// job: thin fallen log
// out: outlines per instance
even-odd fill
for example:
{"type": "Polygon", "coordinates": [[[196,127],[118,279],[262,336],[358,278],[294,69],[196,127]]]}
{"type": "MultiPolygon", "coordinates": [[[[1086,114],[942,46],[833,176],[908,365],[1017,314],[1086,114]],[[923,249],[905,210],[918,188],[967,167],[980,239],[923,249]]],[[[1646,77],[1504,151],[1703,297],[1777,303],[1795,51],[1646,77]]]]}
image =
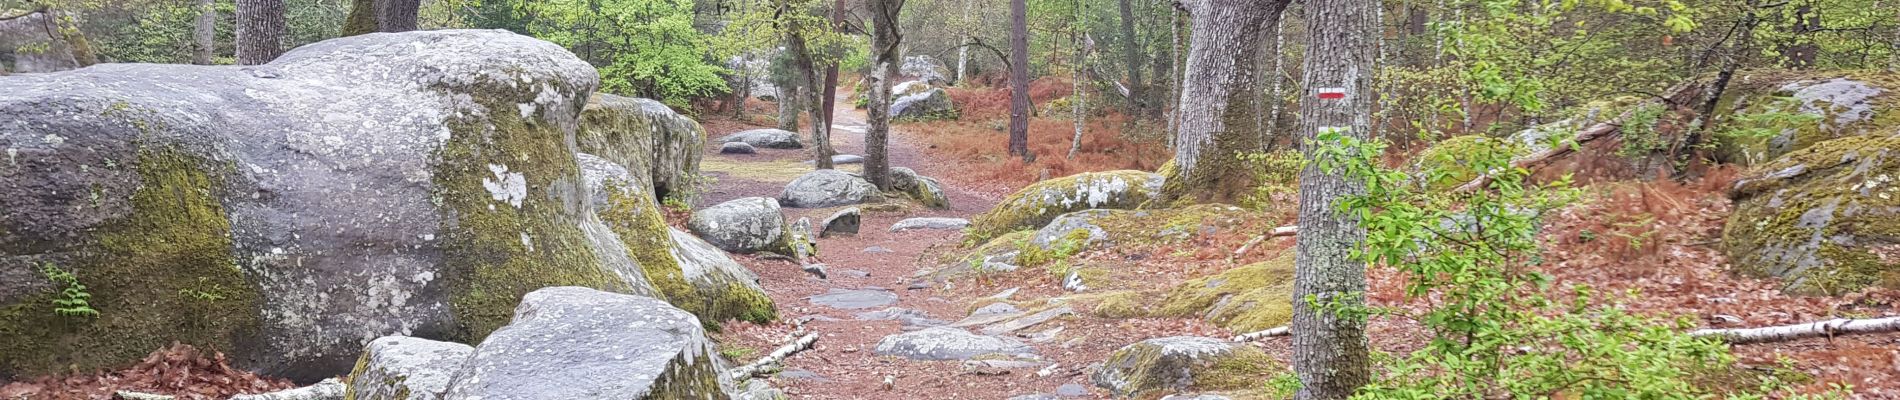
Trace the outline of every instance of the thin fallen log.
{"type": "Polygon", "coordinates": [[[1900,316],[1871,319],[1838,319],[1789,325],[1754,328],[1720,329],[1702,329],[1691,332],[1690,336],[1703,337],[1718,337],[1731,344],[1746,344],[1788,341],[1806,338],[1823,337],[1830,337],[1853,334],[1900,332],[1900,316]]]}
{"type": "Polygon", "coordinates": [[[314,385],[268,393],[232,396],[229,400],[339,400],[343,399],[347,386],[337,379],[331,378],[322,381],[314,385]]]}
{"type": "Polygon", "coordinates": [[[120,400],[175,400],[175,396],[122,390],[115,392],[115,399],[120,400]]]}
{"type": "Polygon", "coordinates": [[[818,338],[818,334],[814,332],[805,335],[777,349],[763,358],[743,366],[732,369],[728,372],[728,376],[735,381],[748,379],[768,370],[768,367],[779,364],[786,358],[794,354],[805,351],[810,349],[818,338]]]}
{"type": "Polygon", "coordinates": [[[1272,237],[1293,236],[1297,235],[1299,227],[1298,225],[1290,225],[1286,226],[1276,227],[1269,232],[1268,237],[1272,237]]]}
{"type": "Polygon", "coordinates": [[[1271,337],[1286,336],[1290,335],[1290,326],[1281,326],[1264,330],[1238,335],[1231,340],[1237,342],[1247,342],[1271,337]]]}
{"type": "MultiPolygon", "coordinates": [[[[1578,133],[1574,140],[1574,146],[1569,143],[1553,146],[1543,151],[1512,162],[1512,167],[1528,169],[1545,162],[1574,152],[1584,144],[1620,131],[1622,115],[1613,120],[1593,125],[1578,133]]],[[[1493,174],[1485,173],[1457,187],[1454,191],[1460,193],[1468,193],[1488,185],[1493,178],[1493,174]]]]}

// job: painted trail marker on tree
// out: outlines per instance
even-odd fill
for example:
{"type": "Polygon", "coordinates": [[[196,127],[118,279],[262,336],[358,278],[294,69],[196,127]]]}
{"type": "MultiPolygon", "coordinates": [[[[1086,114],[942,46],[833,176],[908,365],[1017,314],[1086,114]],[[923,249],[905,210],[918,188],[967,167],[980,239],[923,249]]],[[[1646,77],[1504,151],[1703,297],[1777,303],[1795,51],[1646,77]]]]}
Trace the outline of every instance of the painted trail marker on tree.
{"type": "Polygon", "coordinates": [[[1342,87],[1325,87],[1323,88],[1318,88],[1316,95],[1318,99],[1331,100],[1344,99],[1346,96],[1346,89],[1342,87]]]}

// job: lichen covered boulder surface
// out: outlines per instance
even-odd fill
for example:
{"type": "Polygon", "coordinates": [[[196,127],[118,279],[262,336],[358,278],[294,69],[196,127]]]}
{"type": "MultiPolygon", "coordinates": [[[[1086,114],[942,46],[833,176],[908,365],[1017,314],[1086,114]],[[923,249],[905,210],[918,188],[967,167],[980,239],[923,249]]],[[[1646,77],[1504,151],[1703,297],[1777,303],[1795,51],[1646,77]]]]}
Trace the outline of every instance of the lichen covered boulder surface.
{"type": "Polygon", "coordinates": [[[354,371],[350,372],[345,398],[352,400],[438,400],[446,389],[452,376],[473,351],[472,347],[464,344],[398,336],[389,336],[374,340],[365,348],[354,371]]]}
{"type": "Polygon", "coordinates": [[[780,210],[779,200],[765,197],[747,197],[727,201],[694,212],[688,224],[691,231],[718,248],[737,253],[751,253],[761,251],[787,253],[789,242],[785,219],[780,210]]]}
{"type": "Polygon", "coordinates": [[[1154,200],[1164,181],[1161,175],[1143,171],[1123,170],[1115,171],[1083,173],[1035,183],[1007,197],[994,208],[972,219],[972,225],[966,236],[966,243],[980,243],[997,235],[1019,230],[1040,228],[1061,214],[1088,209],[1133,209],[1154,200]]]}
{"type": "Polygon", "coordinates": [[[512,323],[495,332],[482,342],[453,378],[443,399],[728,399],[734,384],[726,377],[715,350],[698,320],[691,314],[655,299],[575,287],[552,287],[531,292],[523,298],[512,323]]]}
{"type": "Polygon", "coordinates": [[[728,135],[719,139],[721,143],[743,142],[757,148],[778,149],[799,149],[804,147],[797,133],[776,129],[754,129],[739,132],[728,135]]]}
{"type": "Polygon", "coordinates": [[[1109,390],[1119,397],[1136,398],[1178,391],[1208,391],[1238,389],[1259,384],[1259,379],[1271,370],[1273,362],[1265,353],[1255,347],[1203,337],[1177,336],[1150,339],[1124,347],[1112,353],[1102,367],[1091,377],[1096,386],[1109,390]]]}
{"type": "Polygon", "coordinates": [[[894,119],[904,121],[918,121],[944,119],[955,119],[958,115],[958,111],[945,90],[940,88],[931,88],[918,93],[899,96],[893,100],[890,109],[890,114],[894,119]]]}
{"type": "Polygon", "coordinates": [[[1900,238],[1900,161],[1900,130],[1879,135],[1853,136],[1819,142],[1759,167],[1737,183],[1732,196],[1736,201],[1734,211],[1725,227],[1722,242],[1732,265],[1747,273],[1784,278],[1784,289],[1798,293],[1839,294],[1874,285],[1900,289],[1900,238]]]}
{"type": "Polygon", "coordinates": [[[581,151],[596,155],[635,171],[641,171],[631,176],[651,181],[642,183],[651,187],[656,197],[662,198],[689,190],[699,165],[707,134],[699,123],[676,112],[661,102],[649,99],[623,97],[609,94],[594,94],[583,109],[578,142],[581,151]]]}
{"type": "Polygon", "coordinates": [[[1737,76],[1719,103],[1713,131],[1717,132],[1718,156],[1729,162],[1755,164],[1773,161],[1782,156],[1830,139],[1852,136],[1889,134],[1900,126],[1900,97],[1892,94],[1900,89],[1900,75],[1869,72],[1817,72],[1793,73],[1776,71],[1737,76]]]}
{"type": "MultiPolygon", "coordinates": [[[[584,142],[605,159],[649,160],[630,173],[627,210],[645,214],[657,181],[650,171],[690,167],[670,149],[621,147],[673,139],[578,139],[583,107],[597,84],[597,71],[557,45],[502,31],[449,30],[363,35],[315,43],[289,52],[269,64],[239,67],[115,64],[0,80],[0,183],[0,377],[101,368],[132,361],[174,341],[225,353],[239,366],[305,382],[348,372],[368,339],[393,334],[474,343],[507,322],[521,295],[542,287],[572,285],[622,292],[647,292],[639,268],[618,261],[604,243],[631,247],[628,236],[668,243],[666,231],[617,232],[596,216],[575,155],[584,142]]],[[[657,124],[684,125],[656,109],[640,109],[657,124]]]]}
{"type": "Polygon", "coordinates": [[[874,198],[879,194],[877,188],[861,177],[853,174],[833,169],[820,169],[805,174],[788,183],[778,200],[786,207],[801,208],[819,208],[858,204],[874,198]]]}

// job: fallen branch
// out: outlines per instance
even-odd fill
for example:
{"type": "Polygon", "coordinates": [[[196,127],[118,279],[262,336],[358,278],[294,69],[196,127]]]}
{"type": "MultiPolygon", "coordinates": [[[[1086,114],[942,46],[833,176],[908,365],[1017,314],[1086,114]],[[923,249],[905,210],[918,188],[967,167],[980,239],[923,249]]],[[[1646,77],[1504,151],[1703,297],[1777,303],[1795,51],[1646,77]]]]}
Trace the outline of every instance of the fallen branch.
{"type": "Polygon", "coordinates": [[[747,379],[768,370],[768,367],[778,364],[791,355],[811,349],[818,337],[818,333],[809,333],[777,349],[763,358],[743,366],[732,369],[728,372],[728,376],[735,381],[747,379]]]}
{"type": "Polygon", "coordinates": [[[1777,342],[1817,337],[1829,337],[1852,334],[1900,332],[1900,316],[1871,319],[1839,319],[1790,325],[1755,328],[1721,329],[1702,329],[1691,332],[1690,336],[1703,337],[1718,337],[1731,344],[1743,344],[1777,342]]]}
{"type": "Polygon", "coordinates": [[[174,400],[175,396],[122,390],[115,392],[115,399],[122,400],[174,400]]]}
{"type": "Polygon", "coordinates": [[[1270,337],[1286,336],[1290,335],[1290,326],[1281,326],[1268,329],[1239,335],[1231,339],[1236,342],[1247,342],[1270,337]]]}
{"type": "Polygon", "coordinates": [[[268,393],[232,396],[229,400],[338,400],[343,399],[347,386],[337,379],[331,378],[309,386],[268,393]]]}
{"type": "Polygon", "coordinates": [[[1295,236],[1299,229],[1299,225],[1290,225],[1286,226],[1277,227],[1269,231],[1268,237],[1295,236]]]}
{"type": "MultiPolygon", "coordinates": [[[[1619,131],[1623,116],[1619,117],[1611,121],[1595,124],[1578,133],[1573,140],[1574,144],[1568,143],[1557,145],[1543,151],[1512,162],[1512,167],[1529,169],[1537,165],[1555,158],[1572,153],[1586,143],[1619,131]]],[[[1453,190],[1458,193],[1468,193],[1488,185],[1493,178],[1493,174],[1485,173],[1453,190]]]]}

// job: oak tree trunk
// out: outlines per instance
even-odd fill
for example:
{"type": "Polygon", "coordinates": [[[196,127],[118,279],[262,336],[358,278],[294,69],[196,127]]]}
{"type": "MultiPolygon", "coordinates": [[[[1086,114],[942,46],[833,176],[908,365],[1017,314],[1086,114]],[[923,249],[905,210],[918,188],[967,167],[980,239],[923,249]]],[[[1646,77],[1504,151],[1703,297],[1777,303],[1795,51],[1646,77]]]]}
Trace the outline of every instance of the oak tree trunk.
{"type": "Polygon", "coordinates": [[[209,65],[213,63],[215,47],[215,30],[217,15],[213,0],[199,0],[195,3],[198,14],[195,21],[193,55],[193,63],[200,65],[209,65]]]}
{"type": "Polygon", "coordinates": [[[1278,19],[1291,0],[1202,0],[1184,3],[1193,21],[1178,113],[1179,131],[1174,141],[1175,168],[1162,190],[1166,199],[1200,202],[1232,202],[1253,188],[1254,178],[1249,170],[1237,167],[1239,154],[1260,150],[1260,137],[1255,119],[1258,81],[1256,74],[1263,28],[1278,19]]]}
{"type": "Polygon", "coordinates": [[[1125,68],[1128,74],[1128,115],[1132,117],[1142,115],[1142,111],[1146,106],[1146,93],[1141,70],[1141,47],[1135,30],[1134,15],[1132,8],[1132,0],[1118,0],[1118,5],[1120,16],[1120,28],[1123,38],[1123,48],[1125,68]]]}
{"type": "Polygon", "coordinates": [[[284,0],[237,0],[236,5],[237,28],[236,33],[236,62],[241,65],[255,65],[267,63],[283,53],[282,40],[286,30],[284,0]]]}
{"type": "Polygon", "coordinates": [[[401,32],[417,30],[418,25],[419,0],[380,0],[378,22],[379,32],[401,32]]]}
{"type": "Polygon", "coordinates": [[[1008,142],[1008,155],[1022,157],[1026,163],[1034,159],[1027,146],[1028,124],[1030,101],[1028,92],[1029,76],[1027,13],[1026,0],[1010,0],[1011,20],[1010,46],[1011,50],[1009,83],[1011,91],[1010,116],[1008,142]]]}
{"type": "Polygon", "coordinates": [[[352,36],[376,32],[380,28],[377,15],[380,9],[379,0],[353,0],[351,8],[341,32],[341,36],[352,36]]]}
{"type": "Polygon", "coordinates": [[[867,109],[868,126],[864,139],[865,150],[864,177],[881,190],[891,190],[890,168],[888,154],[888,136],[890,127],[892,94],[891,78],[897,76],[899,62],[899,45],[901,41],[898,19],[904,0],[870,0],[868,4],[873,26],[872,51],[874,59],[874,66],[870,79],[869,99],[867,109]]]}
{"type": "MultiPolygon", "coordinates": [[[[1303,384],[1295,399],[1344,399],[1370,380],[1367,341],[1364,326],[1365,263],[1353,259],[1352,250],[1366,238],[1357,218],[1334,207],[1341,198],[1363,194],[1366,189],[1338,168],[1323,168],[1319,162],[1307,162],[1300,176],[1299,232],[1297,240],[1293,320],[1291,324],[1293,368],[1303,384]]],[[[1307,3],[1309,46],[1303,66],[1302,133],[1308,140],[1316,137],[1324,130],[1363,140],[1372,138],[1371,108],[1376,96],[1370,92],[1378,52],[1379,28],[1377,0],[1334,0],[1307,3]],[[1333,90],[1343,91],[1343,97],[1319,95],[1333,90]]],[[[1306,146],[1307,160],[1313,160],[1317,146],[1306,146]]]]}

